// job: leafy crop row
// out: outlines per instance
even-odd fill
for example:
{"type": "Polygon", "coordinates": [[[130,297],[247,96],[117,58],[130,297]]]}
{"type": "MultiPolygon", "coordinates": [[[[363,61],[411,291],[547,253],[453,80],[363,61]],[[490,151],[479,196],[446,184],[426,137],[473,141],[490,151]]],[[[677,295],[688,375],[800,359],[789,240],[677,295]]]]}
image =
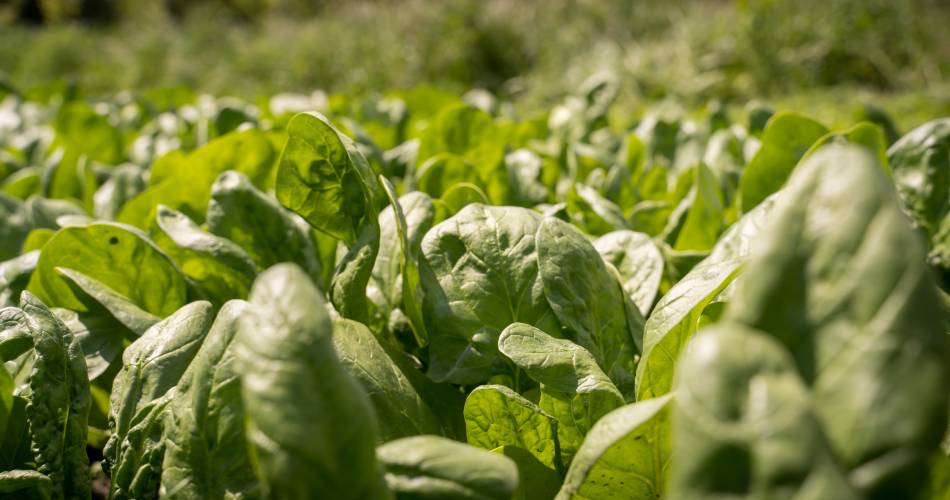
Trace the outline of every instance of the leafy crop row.
{"type": "Polygon", "coordinates": [[[263,106],[206,98],[162,111],[130,94],[93,105],[75,101],[42,105],[10,96],[0,106],[0,352],[0,498],[341,498],[599,499],[620,498],[942,498],[950,488],[947,433],[950,378],[950,119],[930,121],[891,143],[887,117],[835,131],[803,116],[757,108],[738,122],[721,113],[688,116],[661,106],[628,127],[607,119],[616,88],[611,80],[595,80],[546,114],[523,118],[487,95],[469,94],[465,100],[424,88],[368,100],[279,95],[263,106]]]}

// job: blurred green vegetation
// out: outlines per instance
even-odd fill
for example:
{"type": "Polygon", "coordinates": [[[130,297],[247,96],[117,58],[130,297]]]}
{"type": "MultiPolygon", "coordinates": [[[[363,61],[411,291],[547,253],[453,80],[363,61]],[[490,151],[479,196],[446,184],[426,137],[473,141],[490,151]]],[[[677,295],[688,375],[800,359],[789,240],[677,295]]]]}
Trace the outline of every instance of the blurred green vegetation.
{"type": "Polygon", "coordinates": [[[607,70],[623,79],[624,97],[632,102],[670,98],[691,104],[715,99],[727,104],[761,97],[774,102],[822,108],[814,114],[836,120],[827,107],[860,99],[900,114],[904,110],[950,115],[950,3],[940,0],[742,0],[738,1],[520,0],[386,1],[290,0],[7,0],[0,8],[0,69],[9,83],[25,90],[72,83],[93,96],[122,90],[182,86],[201,92],[252,97],[286,91],[381,92],[427,83],[458,91],[479,86],[526,106],[547,105],[572,90],[591,74],[607,70]],[[924,111],[907,103],[926,102],[924,111]]]}

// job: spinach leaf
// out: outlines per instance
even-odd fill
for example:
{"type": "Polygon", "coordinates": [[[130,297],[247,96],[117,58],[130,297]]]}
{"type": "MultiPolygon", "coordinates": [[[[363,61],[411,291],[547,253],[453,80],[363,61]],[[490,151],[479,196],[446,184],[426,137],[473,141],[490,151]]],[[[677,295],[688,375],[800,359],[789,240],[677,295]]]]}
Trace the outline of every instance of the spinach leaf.
{"type": "Polygon", "coordinates": [[[467,442],[472,445],[489,450],[502,446],[516,446],[528,451],[534,458],[546,467],[553,470],[561,467],[558,446],[557,421],[536,405],[509,388],[498,385],[483,385],[472,391],[466,400],[463,413],[466,424],[467,442]]]}
{"type": "Polygon", "coordinates": [[[379,439],[383,442],[407,436],[423,434],[444,434],[441,424],[399,366],[395,363],[370,330],[363,324],[349,320],[335,320],[333,324],[333,341],[337,355],[348,373],[360,384],[372,403],[379,423],[379,439]]]}
{"type": "Polygon", "coordinates": [[[623,396],[597,363],[593,355],[582,347],[568,340],[555,338],[529,325],[514,323],[504,330],[499,339],[499,350],[530,377],[541,384],[539,407],[557,419],[557,435],[562,463],[566,465],[570,463],[588,431],[601,417],[624,404],[623,396]]]}
{"type": "Polygon", "coordinates": [[[848,469],[852,483],[867,496],[912,496],[925,472],[930,450],[940,441],[946,422],[948,366],[949,340],[938,318],[943,314],[930,272],[924,260],[925,246],[901,212],[896,193],[873,156],[854,146],[828,146],[807,159],[794,173],[782,198],[777,202],[770,225],[760,235],[745,273],[756,278],[740,281],[726,318],[768,333],[788,349],[811,394],[809,398],[839,460],[848,469]]]}
{"type": "Polygon", "coordinates": [[[626,405],[607,414],[591,428],[568,470],[562,487],[557,496],[558,500],[594,498],[659,498],[663,496],[670,462],[670,435],[669,408],[671,404],[671,396],[667,396],[626,405]]]}
{"type": "Polygon", "coordinates": [[[265,497],[303,499],[330,493],[338,498],[368,499],[390,497],[375,459],[374,448],[377,438],[377,424],[370,399],[337,358],[332,341],[332,327],[321,294],[303,270],[292,264],[279,264],[262,273],[255,282],[249,299],[250,307],[241,319],[238,337],[238,368],[241,373],[241,394],[245,406],[247,436],[251,447],[252,461],[265,497]]]}
{"type": "Polygon", "coordinates": [[[186,291],[184,279],[170,259],[139,231],[128,226],[106,222],[98,222],[87,225],[62,228],[43,248],[36,269],[27,288],[46,304],[82,312],[89,309],[76,295],[69,283],[56,269],[65,267],[90,276],[129,300],[144,311],[162,317],[169,315],[185,303],[186,291]]]}
{"type": "Polygon", "coordinates": [[[415,436],[392,441],[377,448],[377,457],[385,468],[386,483],[398,499],[434,500],[451,498],[461,500],[509,500],[515,492],[518,482],[518,470],[515,464],[507,457],[458,442],[433,436],[415,436]]]}
{"type": "Polygon", "coordinates": [[[663,255],[647,234],[627,230],[608,233],[595,240],[593,244],[604,260],[614,266],[622,278],[624,290],[644,316],[650,312],[660,288],[664,267],[663,255]]]}
{"type": "Polygon", "coordinates": [[[241,395],[240,373],[237,368],[234,340],[238,330],[238,321],[247,308],[247,303],[242,301],[229,301],[220,309],[204,341],[176,387],[174,399],[168,404],[164,417],[162,441],[165,445],[161,476],[161,495],[174,498],[198,499],[205,498],[260,498],[259,485],[252,470],[244,429],[244,410],[241,395]]]}

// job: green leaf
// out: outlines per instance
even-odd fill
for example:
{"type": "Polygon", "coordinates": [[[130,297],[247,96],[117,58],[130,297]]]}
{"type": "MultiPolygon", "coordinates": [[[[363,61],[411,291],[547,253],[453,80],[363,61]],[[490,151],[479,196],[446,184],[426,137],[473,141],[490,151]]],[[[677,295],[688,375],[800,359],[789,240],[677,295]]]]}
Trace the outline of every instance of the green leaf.
{"type": "Polygon", "coordinates": [[[558,500],[608,498],[662,498],[670,463],[670,432],[669,411],[671,395],[639,402],[616,409],[599,420],[589,432],[568,470],[562,487],[557,496],[558,500]]]}
{"type": "Polygon", "coordinates": [[[779,113],[770,118],[761,137],[762,145],[743,171],[740,180],[740,207],[743,212],[749,212],[771,194],[779,190],[788,178],[795,166],[813,143],[829,132],[818,122],[794,113],[779,113]]]}
{"type": "Polygon", "coordinates": [[[386,469],[385,480],[397,500],[432,500],[441,499],[474,500],[510,500],[518,485],[518,471],[514,462],[504,456],[451,440],[432,436],[416,436],[401,439],[384,444],[377,449],[377,457],[386,469]]]}
{"type": "Polygon", "coordinates": [[[370,304],[367,297],[367,286],[371,277],[378,253],[380,242],[380,227],[375,220],[362,226],[357,240],[342,258],[339,263],[331,281],[329,295],[332,304],[342,317],[363,322],[369,322],[370,312],[369,308],[370,304]]]}
{"type": "Polygon", "coordinates": [[[302,219],[282,207],[274,200],[259,190],[241,173],[228,171],[222,174],[212,186],[212,193],[207,212],[207,226],[211,233],[228,239],[244,249],[257,266],[264,269],[281,262],[293,262],[304,268],[313,279],[319,279],[321,269],[309,227],[302,219]]]}
{"type": "Polygon", "coordinates": [[[672,243],[674,250],[681,251],[705,251],[711,249],[717,242],[723,218],[723,202],[718,180],[708,167],[698,163],[691,189],[686,197],[677,208],[682,207],[687,207],[682,220],[682,224],[675,232],[675,240],[666,239],[672,243]]]}
{"type": "Polygon", "coordinates": [[[845,472],[840,469],[814,414],[807,392],[791,358],[781,345],[760,332],[732,324],[723,324],[702,331],[680,361],[673,424],[673,464],[670,481],[669,497],[688,499],[731,497],[791,499],[796,498],[864,498],[849,486],[845,472]]]}
{"type": "Polygon", "coordinates": [[[417,189],[435,198],[441,198],[454,187],[459,184],[469,184],[475,186],[480,190],[484,187],[478,171],[475,166],[463,157],[446,153],[440,153],[433,156],[419,166],[415,179],[417,189]]]}
{"type": "Polygon", "coordinates": [[[443,193],[441,199],[452,214],[458,213],[466,206],[473,203],[490,204],[488,197],[481,188],[474,184],[468,183],[459,183],[454,185],[443,193]]]}
{"type": "Polygon", "coordinates": [[[635,356],[638,351],[635,338],[642,337],[643,318],[635,307],[626,308],[626,304],[630,301],[615,274],[610,273],[603,260],[591,244],[575,227],[555,218],[544,218],[537,232],[538,268],[547,301],[564,329],[571,333],[567,336],[592,353],[600,365],[623,394],[632,394],[634,388],[635,356]]]}
{"type": "Polygon", "coordinates": [[[260,496],[259,485],[251,466],[244,429],[244,411],[241,396],[240,373],[237,368],[234,340],[238,330],[238,321],[248,305],[242,301],[229,301],[223,305],[196,355],[176,387],[176,395],[165,415],[163,440],[166,445],[162,464],[161,487],[162,495],[171,498],[197,499],[260,496]]]}
{"type": "Polygon", "coordinates": [[[737,277],[741,265],[749,253],[749,247],[766,221],[775,199],[771,197],[745,215],[722,235],[712,252],[672,287],[655,306],[644,327],[643,353],[637,367],[636,380],[636,400],[644,400],[667,394],[671,389],[677,360],[681,351],[697,330],[704,309],[737,277]]]}
{"type": "Polygon", "coordinates": [[[51,479],[52,485],[51,499],[90,497],[89,461],[86,454],[87,420],[91,402],[85,362],[78,340],[72,337],[68,329],[34,296],[24,292],[21,302],[25,320],[33,338],[35,357],[29,379],[30,397],[26,410],[30,425],[31,443],[37,470],[51,479]]]}
{"type": "Polygon", "coordinates": [[[945,429],[948,404],[946,386],[950,341],[939,319],[943,313],[927,263],[923,244],[902,213],[892,185],[873,156],[855,146],[828,146],[807,159],[794,173],[773,212],[773,223],[760,235],[745,273],[756,278],[740,281],[726,318],[767,332],[788,349],[811,394],[809,398],[840,462],[848,468],[852,483],[869,496],[888,495],[912,497],[925,473],[930,450],[935,448],[945,429]]]}
{"type": "Polygon", "coordinates": [[[110,124],[107,117],[96,113],[91,106],[79,101],[74,101],[63,107],[56,119],[54,124],[57,140],[69,150],[87,157],[91,160],[112,165],[119,163],[123,156],[123,143],[120,131],[110,124]]]}
{"type": "Polygon", "coordinates": [[[204,221],[205,211],[211,195],[211,186],[222,173],[231,170],[245,174],[258,188],[267,188],[275,159],[275,153],[265,133],[254,129],[228,134],[214,140],[189,154],[186,158],[163,162],[159,159],[151,169],[150,187],[133,198],[123,206],[118,215],[117,220],[143,229],[148,228],[154,219],[158,206],[163,205],[186,214],[190,218],[200,223],[204,221]]]}
{"type": "Polygon", "coordinates": [[[444,434],[441,424],[407,377],[395,363],[370,330],[363,324],[349,320],[335,320],[333,324],[333,341],[337,355],[345,368],[354,379],[358,381],[374,406],[379,426],[379,439],[385,442],[393,439],[420,434],[444,434]]]}
{"type": "Polygon", "coordinates": [[[560,446],[561,459],[565,465],[570,463],[588,431],[601,417],[624,404],[624,397],[599,366],[591,353],[569,340],[557,339],[529,325],[514,323],[504,330],[499,339],[499,350],[530,377],[541,384],[539,407],[557,419],[557,435],[560,446]]]}
{"type": "Polygon", "coordinates": [[[502,446],[516,446],[526,450],[547,468],[554,469],[560,468],[560,461],[557,436],[557,423],[554,418],[516,392],[504,386],[496,385],[484,385],[475,389],[468,395],[463,412],[466,424],[467,443],[489,450],[502,446]]]}
{"type": "Polygon", "coordinates": [[[433,227],[424,237],[421,249],[426,262],[421,271],[426,296],[424,307],[426,328],[430,333],[430,364],[427,374],[437,381],[446,381],[458,384],[475,384],[485,381],[493,372],[508,371],[506,367],[498,366],[497,337],[508,324],[518,321],[534,325],[546,331],[559,332],[560,327],[547,301],[539,272],[535,237],[542,218],[535,212],[519,207],[493,207],[471,203],[454,216],[433,227]]]}
{"type": "MultiPolygon", "coordinates": [[[[144,335],[145,331],[161,319],[141,309],[123,296],[117,293],[100,282],[78,271],[57,266],[56,272],[63,276],[74,288],[73,290],[77,297],[84,295],[95,301],[123,326],[138,336],[144,335]]],[[[81,297],[82,302],[88,307],[90,302],[81,297]]]]}
{"type": "Polygon", "coordinates": [[[80,312],[88,310],[56,268],[72,269],[88,276],[95,276],[96,280],[128,299],[143,310],[160,317],[167,316],[184,304],[186,296],[185,283],[178,270],[170,260],[138,230],[120,224],[100,222],[81,227],[69,227],[62,229],[45,245],[29,284],[28,289],[44,302],[52,306],[68,308],[80,312]]]}
{"type": "Polygon", "coordinates": [[[664,268],[664,260],[661,252],[647,234],[623,230],[607,233],[593,242],[594,246],[603,259],[615,267],[622,277],[624,290],[644,316],[648,314],[657,298],[664,268]]]}
{"type": "Polygon", "coordinates": [[[294,116],[287,125],[288,141],[280,158],[276,184],[276,195],[281,204],[300,215],[314,227],[341,240],[349,246],[355,245],[364,224],[375,223],[383,196],[374,174],[363,156],[352,141],[340,132],[324,117],[317,113],[301,113],[294,116]]]}
{"type": "MultiPolygon", "coordinates": [[[[114,379],[110,405],[109,426],[112,434],[103,452],[106,458],[106,465],[113,470],[112,494],[131,495],[134,489],[133,482],[140,466],[157,453],[164,453],[158,447],[162,431],[161,413],[170,400],[167,393],[176,386],[200,348],[214,318],[211,303],[200,301],[186,305],[164,320],[154,325],[123,352],[123,367],[114,379]]],[[[157,484],[160,468],[151,472],[144,472],[139,480],[157,484]]]]}
{"type": "Polygon", "coordinates": [[[895,143],[887,152],[900,198],[918,225],[923,228],[932,239],[936,237],[942,222],[946,221],[950,208],[950,147],[950,117],[929,122],[911,131],[895,143]]]}
{"type": "Polygon", "coordinates": [[[380,248],[366,293],[380,311],[390,315],[386,318],[392,330],[394,309],[404,310],[419,346],[424,348],[428,343],[428,335],[425,329],[422,307],[424,297],[419,266],[421,240],[435,221],[435,208],[431,199],[423,193],[413,192],[396,199],[394,187],[382,176],[381,183],[391,203],[380,215],[379,224],[381,229],[380,248]]]}
{"type": "Polygon", "coordinates": [[[261,274],[252,287],[249,310],[241,319],[238,337],[238,358],[248,435],[255,468],[262,483],[264,495],[271,498],[311,498],[332,491],[339,498],[389,498],[374,456],[377,424],[369,398],[336,357],[331,337],[331,325],[322,296],[303,270],[292,264],[279,264],[261,274]]]}
{"type": "Polygon", "coordinates": [[[153,231],[153,240],[158,247],[168,255],[188,278],[215,304],[222,304],[230,299],[246,297],[259,268],[247,253],[239,246],[229,239],[204,232],[191,220],[183,214],[160,204],[157,211],[156,227],[153,231]]]}

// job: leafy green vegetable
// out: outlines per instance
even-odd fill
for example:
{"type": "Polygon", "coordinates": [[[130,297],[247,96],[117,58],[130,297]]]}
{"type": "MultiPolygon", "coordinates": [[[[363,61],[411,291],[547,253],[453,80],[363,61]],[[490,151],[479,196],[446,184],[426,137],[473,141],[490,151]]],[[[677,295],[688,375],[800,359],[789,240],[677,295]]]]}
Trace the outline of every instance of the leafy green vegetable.
{"type": "Polygon", "coordinates": [[[123,296],[148,313],[163,317],[169,315],[184,304],[186,299],[185,283],[176,267],[144,234],[130,227],[114,223],[98,222],[84,226],[75,226],[62,229],[45,245],[29,284],[28,289],[44,302],[52,306],[69,308],[80,312],[89,310],[79,299],[64,278],[57,272],[56,268],[67,268],[95,278],[98,282],[123,296]]]}
{"type": "Polygon", "coordinates": [[[544,466],[551,469],[560,468],[560,459],[558,447],[557,421],[540,408],[509,388],[498,385],[485,385],[477,388],[471,392],[466,400],[463,414],[465,418],[467,439],[469,444],[490,450],[503,446],[517,446],[529,452],[544,466]]]}
{"type": "Polygon", "coordinates": [[[927,320],[943,315],[924,257],[925,248],[902,214],[893,188],[873,157],[861,149],[832,145],[810,157],[794,174],[784,196],[776,205],[771,226],[761,234],[746,273],[756,278],[741,280],[727,317],[768,333],[788,349],[801,376],[811,390],[810,400],[840,462],[849,469],[852,484],[870,496],[903,495],[915,491],[926,470],[928,443],[937,443],[944,432],[948,393],[940,390],[947,380],[948,337],[939,321],[927,320]]]}
{"type": "Polygon", "coordinates": [[[370,400],[336,357],[332,341],[331,324],[320,292],[300,268],[291,264],[279,264],[259,276],[251,290],[249,311],[241,319],[238,337],[238,368],[241,373],[241,392],[246,414],[248,440],[252,448],[252,460],[265,496],[276,498],[311,498],[324,492],[332,492],[340,498],[389,498],[374,456],[377,424],[370,400]]]}
{"type": "Polygon", "coordinates": [[[234,342],[238,329],[238,321],[248,305],[242,301],[229,301],[221,308],[200,348],[176,388],[177,395],[165,415],[164,432],[165,452],[162,464],[161,491],[163,496],[178,498],[194,498],[259,497],[259,487],[250,464],[243,426],[244,411],[241,396],[241,383],[235,353],[234,342]]]}
{"type": "Polygon", "coordinates": [[[384,467],[386,483],[398,499],[416,499],[505,500],[512,498],[518,483],[518,470],[515,464],[507,457],[453,441],[433,436],[415,436],[392,441],[377,448],[377,457],[384,467]]]}
{"type": "Polygon", "coordinates": [[[638,402],[616,409],[599,420],[591,429],[575,457],[558,494],[557,499],[606,498],[658,498],[663,496],[670,462],[670,434],[669,411],[671,396],[667,395],[659,398],[638,402]]]}
{"type": "Polygon", "coordinates": [[[276,195],[281,204],[300,215],[313,226],[341,240],[348,245],[353,245],[359,236],[361,226],[368,220],[375,220],[383,195],[374,175],[365,158],[352,141],[333,127],[325,117],[316,113],[302,113],[295,116],[287,125],[288,141],[281,156],[277,173],[276,195]]]}
{"type": "Polygon", "coordinates": [[[815,141],[828,133],[827,129],[818,122],[794,113],[779,113],[770,118],[761,137],[762,145],[743,171],[740,180],[739,188],[741,192],[741,208],[743,212],[749,212],[771,194],[779,190],[788,178],[795,166],[815,141]]]}

